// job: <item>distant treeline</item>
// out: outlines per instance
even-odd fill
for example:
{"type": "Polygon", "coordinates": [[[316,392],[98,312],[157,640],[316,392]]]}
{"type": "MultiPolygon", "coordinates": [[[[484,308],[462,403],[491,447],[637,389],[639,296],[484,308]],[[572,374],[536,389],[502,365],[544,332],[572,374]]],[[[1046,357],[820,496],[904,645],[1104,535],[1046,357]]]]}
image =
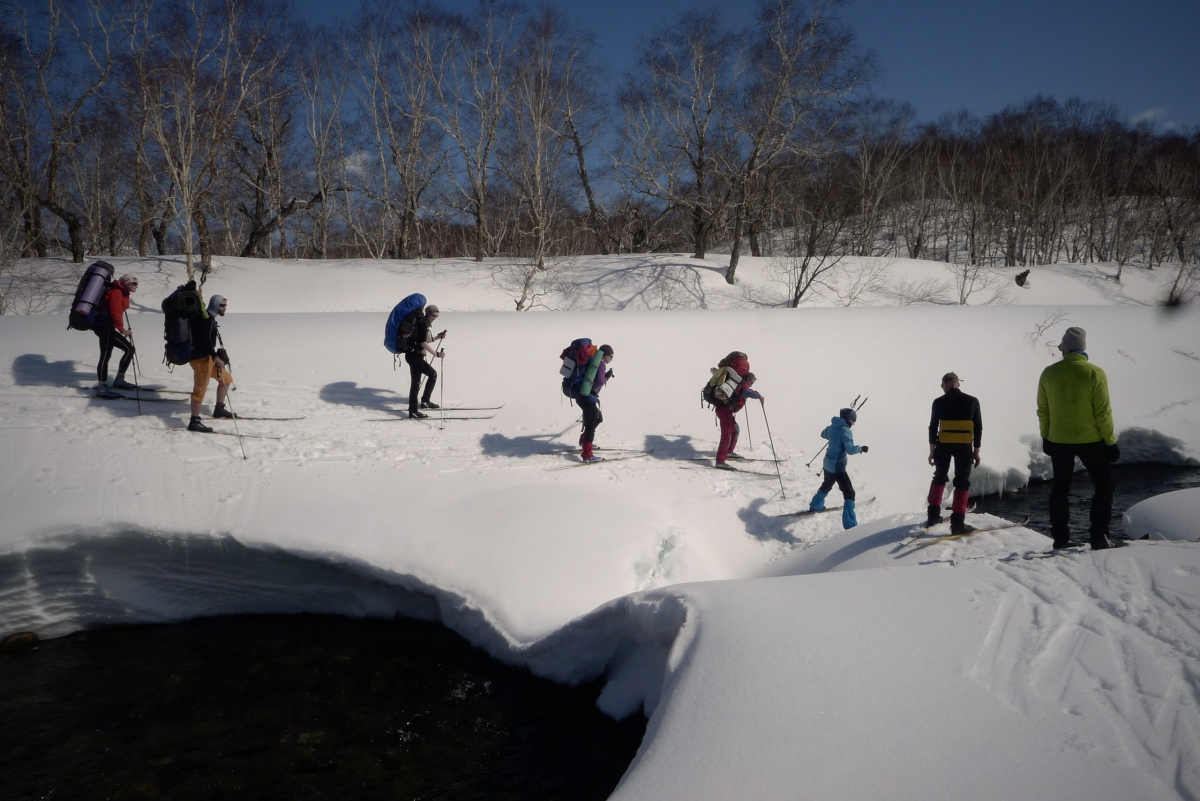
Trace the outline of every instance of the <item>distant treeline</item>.
{"type": "Polygon", "coordinates": [[[716,12],[689,12],[644,39],[630,74],[610,77],[597,62],[593,39],[553,10],[483,1],[473,15],[448,14],[431,2],[366,2],[343,27],[307,26],[289,4],[268,0],[4,0],[0,5],[0,203],[6,256],[185,253],[206,269],[213,255],[319,258],[519,257],[540,273],[554,257],[591,253],[673,251],[730,253],[727,279],[733,282],[741,252],[829,262],[847,255],[900,255],[982,266],[1097,261],[1149,267],[1177,263],[1184,281],[1200,250],[1200,132],[1162,132],[1129,123],[1109,104],[1037,97],[982,119],[963,112],[921,125],[908,105],[869,97],[874,68],[828,0],[760,0],[754,25],[729,30],[716,12]]]}

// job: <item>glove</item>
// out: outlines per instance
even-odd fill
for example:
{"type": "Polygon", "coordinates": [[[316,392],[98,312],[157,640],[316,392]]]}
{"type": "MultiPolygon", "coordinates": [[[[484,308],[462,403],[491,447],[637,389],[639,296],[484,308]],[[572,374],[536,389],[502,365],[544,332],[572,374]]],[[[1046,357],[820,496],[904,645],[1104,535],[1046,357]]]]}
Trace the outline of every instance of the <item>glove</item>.
{"type": "Polygon", "coordinates": [[[216,354],[225,364],[227,366],[231,367],[231,362],[227,353],[223,347],[217,349],[216,354]]]}
{"type": "Polygon", "coordinates": [[[598,404],[598,396],[594,394],[589,396],[589,400],[594,404],[598,404]]]}
{"type": "Polygon", "coordinates": [[[608,369],[606,375],[606,379],[610,379],[614,377],[614,373],[612,369],[608,369]]]}
{"type": "Polygon", "coordinates": [[[865,445],[861,447],[861,451],[862,453],[866,453],[869,451],[869,447],[865,445]]]}
{"type": "Polygon", "coordinates": [[[1114,444],[1107,446],[1110,460],[1110,463],[1116,463],[1121,457],[1121,452],[1117,444],[1114,444]]]}

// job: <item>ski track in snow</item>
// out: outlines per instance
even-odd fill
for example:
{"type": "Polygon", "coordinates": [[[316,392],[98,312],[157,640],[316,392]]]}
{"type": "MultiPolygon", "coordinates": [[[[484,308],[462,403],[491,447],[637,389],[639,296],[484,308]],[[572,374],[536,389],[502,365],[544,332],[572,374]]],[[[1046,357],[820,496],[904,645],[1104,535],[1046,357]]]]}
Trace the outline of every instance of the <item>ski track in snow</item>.
{"type": "Polygon", "coordinates": [[[1090,715],[1089,724],[1102,724],[1118,747],[1149,774],[1173,777],[1179,796],[1193,800],[1200,789],[1200,615],[1200,570],[1173,563],[1166,551],[1138,543],[1139,559],[1083,556],[997,564],[996,610],[970,674],[1024,713],[1051,703],[1071,715],[1090,715]]]}

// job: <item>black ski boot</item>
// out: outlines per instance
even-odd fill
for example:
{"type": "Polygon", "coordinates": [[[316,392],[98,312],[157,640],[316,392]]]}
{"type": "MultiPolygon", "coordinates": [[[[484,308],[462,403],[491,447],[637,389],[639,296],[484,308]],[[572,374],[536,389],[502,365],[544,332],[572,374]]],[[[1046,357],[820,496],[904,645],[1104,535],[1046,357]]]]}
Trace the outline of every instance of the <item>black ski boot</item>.
{"type": "Polygon", "coordinates": [[[951,524],[951,535],[962,535],[974,532],[977,528],[965,523],[965,514],[952,513],[950,518],[951,524]]]}
{"type": "Polygon", "coordinates": [[[423,413],[418,410],[414,409],[410,409],[408,413],[409,415],[409,419],[426,419],[430,416],[423,413]]]}
{"type": "Polygon", "coordinates": [[[219,402],[215,404],[212,416],[213,418],[224,419],[232,419],[236,417],[236,415],[228,410],[223,403],[219,402]]]}
{"type": "Polygon", "coordinates": [[[946,520],[941,514],[941,510],[939,506],[931,506],[933,505],[927,507],[927,520],[924,527],[928,528],[942,523],[946,520]]]}
{"type": "Polygon", "coordinates": [[[114,381],[112,387],[115,390],[135,391],[139,389],[138,385],[130,382],[126,381],[123,375],[118,375],[114,381]]]}
{"type": "Polygon", "coordinates": [[[199,416],[191,416],[187,431],[206,433],[212,433],[213,429],[205,425],[199,416]]]}
{"type": "Polygon", "coordinates": [[[438,404],[428,400],[421,401],[420,408],[425,409],[437,410],[441,408],[438,404]]]}

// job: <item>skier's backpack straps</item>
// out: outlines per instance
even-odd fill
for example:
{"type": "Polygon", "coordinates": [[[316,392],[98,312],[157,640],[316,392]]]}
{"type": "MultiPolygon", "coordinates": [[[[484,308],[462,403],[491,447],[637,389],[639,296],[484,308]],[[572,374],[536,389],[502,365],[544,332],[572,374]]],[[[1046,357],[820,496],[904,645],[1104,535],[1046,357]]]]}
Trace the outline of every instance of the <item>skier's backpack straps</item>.
{"type": "Polygon", "coordinates": [[[115,269],[105,261],[96,261],[83,272],[73,300],[68,320],[68,328],[82,331],[91,330],[108,318],[107,312],[99,307],[111,286],[115,269]]]}
{"type": "Polygon", "coordinates": [[[424,308],[427,300],[423,294],[415,293],[406,297],[394,307],[388,318],[385,328],[385,335],[384,344],[386,349],[394,355],[406,353],[408,349],[407,338],[411,335],[415,321],[414,313],[424,308]],[[407,331],[402,330],[407,326],[407,331]]]}

